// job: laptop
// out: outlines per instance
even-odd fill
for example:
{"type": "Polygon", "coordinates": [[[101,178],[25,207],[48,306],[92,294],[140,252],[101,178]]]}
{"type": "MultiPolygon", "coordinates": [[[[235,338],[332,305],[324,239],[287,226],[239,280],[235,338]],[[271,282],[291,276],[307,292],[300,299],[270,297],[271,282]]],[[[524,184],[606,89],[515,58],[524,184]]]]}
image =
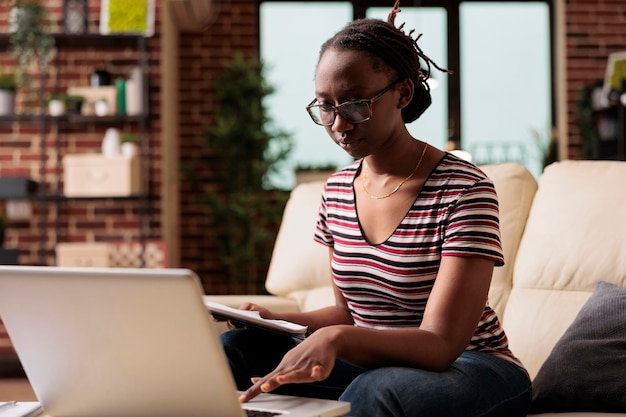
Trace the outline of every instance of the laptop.
{"type": "Polygon", "coordinates": [[[248,403],[240,404],[234,381],[220,342],[215,325],[203,302],[203,292],[197,276],[188,269],[142,269],[0,266],[0,315],[31,385],[46,414],[53,417],[245,417],[250,409],[284,414],[289,417],[333,417],[347,414],[351,406],[346,402],[267,394],[263,394],[248,403]]]}

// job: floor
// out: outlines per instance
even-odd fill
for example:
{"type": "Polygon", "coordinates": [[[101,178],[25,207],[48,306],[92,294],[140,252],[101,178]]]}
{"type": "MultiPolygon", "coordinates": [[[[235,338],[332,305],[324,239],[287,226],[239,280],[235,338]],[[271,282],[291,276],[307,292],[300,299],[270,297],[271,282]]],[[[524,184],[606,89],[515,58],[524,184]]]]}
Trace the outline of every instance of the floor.
{"type": "Polygon", "coordinates": [[[27,379],[21,378],[17,379],[3,378],[0,381],[0,402],[5,401],[36,401],[36,397],[27,379]]]}

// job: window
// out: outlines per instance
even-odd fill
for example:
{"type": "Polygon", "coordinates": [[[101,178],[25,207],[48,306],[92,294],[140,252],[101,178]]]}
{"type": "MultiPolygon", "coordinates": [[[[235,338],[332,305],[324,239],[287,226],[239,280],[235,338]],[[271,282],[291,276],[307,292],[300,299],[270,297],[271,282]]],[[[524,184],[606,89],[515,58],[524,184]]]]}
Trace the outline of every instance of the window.
{"type": "Polygon", "coordinates": [[[281,172],[269,179],[274,186],[286,189],[293,188],[295,181],[295,169],[297,165],[321,165],[334,164],[341,168],[350,162],[350,157],[331,140],[323,128],[314,124],[306,112],[305,107],[315,95],[314,76],[321,44],[352,20],[352,5],[348,2],[262,2],[260,9],[260,31],[261,57],[265,65],[266,76],[270,84],[275,87],[275,93],[268,97],[266,104],[270,115],[276,125],[292,134],[294,141],[294,149],[289,160],[281,172]]]}
{"type": "Polygon", "coordinates": [[[478,164],[517,161],[525,164],[534,175],[540,174],[542,156],[539,148],[549,139],[552,125],[551,114],[551,96],[549,12],[547,4],[542,2],[507,3],[503,2],[464,2],[460,8],[460,55],[462,147],[472,153],[474,162],[478,164]]]}
{"type": "MultiPolygon", "coordinates": [[[[414,37],[420,33],[424,34],[419,41],[420,49],[443,69],[447,67],[447,19],[446,10],[442,8],[417,7],[402,7],[402,12],[396,16],[396,27],[405,22],[406,33],[415,28],[414,37]]],[[[448,75],[432,67],[430,72],[433,79],[431,86],[432,104],[421,117],[406,126],[413,136],[430,144],[440,149],[446,149],[448,138],[448,108],[447,104],[448,84],[448,75]]],[[[367,9],[367,17],[376,18],[386,20],[390,8],[374,7],[367,9]]]]}
{"type": "MultiPolygon", "coordinates": [[[[406,21],[405,27],[423,35],[419,42],[424,52],[442,67],[453,69],[454,75],[441,73],[435,69],[432,73],[439,85],[432,89],[433,103],[421,118],[408,125],[409,130],[415,137],[441,149],[447,149],[449,139],[454,140],[457,146],[472,153],[477,164],[511,161],[523,162],[536,176],[541,172],[541,143],[549,140],[551,127],[556,124],[553,114],[550,17],[552,0],[522,1],[422,0],[415,6],[402,5],[402,11],[396,19],[396,25],[406,21]]],[[[277,125],[293,134],[295,147],[289,163],[271,182],[282,188],[291,188],[294,184],[294,168],[301,163],[308,165],[334,163],[340,168],[350,162],[349,157],[330,140],[323,129],[310,122],[304,108],[314,95],[314,73],[320,45],[348,22],[360,16],[386,19],[392,2],[375,0],[303,2],[263,1],[260,8],[261,56],[266,65],[267,80],[278,90],[266,102],[271,116],[277,125]]]]}

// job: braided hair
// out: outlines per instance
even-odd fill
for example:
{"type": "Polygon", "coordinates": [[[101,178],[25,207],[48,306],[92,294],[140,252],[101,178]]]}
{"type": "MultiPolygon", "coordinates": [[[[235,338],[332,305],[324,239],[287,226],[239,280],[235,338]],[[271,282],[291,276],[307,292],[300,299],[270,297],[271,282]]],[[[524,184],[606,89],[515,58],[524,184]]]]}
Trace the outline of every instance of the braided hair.
{"type": "Polygon", "coordinates": [[[423,53],[417,42],[422,35],[420,33],[414,40],[412,36],[414,29],[406,35],[403,30],[404,23],[399,27],[395,27],[395,17],[400,11],[399,6],[400,0],[397,0],[386,22],[379,19],[359,19],[350,23],[323,44],[320,53],[320,58],[328,49],[349,50],[354,50],[366,52],[372,57],[375,71],[388,71],[396,76],[398,80],[409,79],[413,82],[415,89],[411,102],[402,110],[402,116],[405,123],[409,123],[419,118],[431,103],[430,89],[426,81],[430,78],[431,65],[443,72],[451,74],[453,72],[441,68],[427,56],[423,53]],[[420,59],[425,62],[426,68],[422,69],[420,59]]]}

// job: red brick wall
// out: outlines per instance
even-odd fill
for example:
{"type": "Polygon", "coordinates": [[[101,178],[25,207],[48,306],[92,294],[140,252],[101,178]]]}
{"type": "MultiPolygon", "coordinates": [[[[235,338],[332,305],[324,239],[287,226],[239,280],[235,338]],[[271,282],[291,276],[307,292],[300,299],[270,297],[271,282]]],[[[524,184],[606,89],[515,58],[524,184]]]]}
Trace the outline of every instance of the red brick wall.
{"type": "MultiPolygon", "coordinates": [[[[223,62],[233,57],[236,52],[254,56],[258,55],[258,10],[256,1],[244,0],[231,0],[222,4],[219,8],[213,24],[204,33],[196,34],[182,33],[180,40],[180,55],[181,133],[180,162],[183,172],[193,171],[193,175],[199,182],[211,182],[211,161],[214,157],[206,146],[202,139],[202,133],[211,121],[213,103],[211,99],[212,83],[221,70],[223,62]]],[[[217,257],[214,244],[209,237],[211,232],[206,212],[197,204],[192,181],[183,173],[181,187],[181,219],[181,265],[193,269],[202,277],[206,291],[215,294],[227,292],[228,285],[224,277],[223,269],[217,257]]]]}
{"type": "Polygon", "coordinates": [[[569,157],[575,159],[580,157],[581,143],[577,129],[575,114],[576,103],[579,98],[580,92],[585,86],[596,81],[604,78],[608,55],[613,52],[626,51],[626,3],[622,0],[566,0],[566,34],[567,76],[567,92],[569,157]]]}
{"type": "MultiPolygon", "coordinates": [[[[33,200],[33,215],[31,219],[13,221],[7,233],[6,247],[17,247],[21,249],[20,264],[54,264],[54,246],[56,242],[106,241],[138,238],[140,219],[137,201],[74,201],[55,204],[49,202],[44,206],[33,200]],[[44,254],[40,245],[41,217],[42,210],[46,217],[48,226],[44,254]]],[[[41,167],[41,131],[36,119],[31,122],[24,122],[0,125],[0,176],[27,176],[41,183],[40,187],[55,193],[62,185],[57,181],[59,164],[63,155],[69,153],[100,152],[102,139],[107,127],[115,127],[124,132],[138,132],[137,122],[114,123],[110,126],[102,123],[74,125],[60,129],[59,137],[54,123],[47,123],[45,153],[45,173],[41,167]],[[55,140],[59,138],[60,152],[57,152],[55,140]]],[[[114,78],[128,76],[131,69],[139,63],[135,43],[118,47],[87,46],[83,47],[59,47],[50,64],[46,82],[46,95],[55,91],[62,92],[73,86],[89,86],[89,74],[96,68],[106,68],[114,78]]],[[[158,31],[156,36],[148,40],[149,85],[150,109],[152,117],[147,126],[150,155],[150,187],[156,195],[156,201],[149,206],[151,238],[159,239],[161,235],[159,214],[160,188],[160,108],[159,93],[160,73],[159,69],[160,47],[158,31]]],[[[18,95],[18,112],[25,114],[40,114],[41,110],[38,99],[22,91],[18,95]]],[[[43,1],[48,6],[52,32],[62,32],[62,0],[43,1]]],[[[100,13],[99,2],[89,1],[89,32],[97,33],[100,13]]],[[[5,1],[0,7],[0,32],[8,32],[7,20],[8,7],[5,1]]],[[[0,53],[0,64],[6,68],[14,68],[14,59],[3,49],[0,53]]],[[[28,70],[34,82],[33,88],[36,93],[39,88],[38,67],[34,66],[28,70]]],[[[157,31],[160,26],[157,18],[157,31]]]]}

